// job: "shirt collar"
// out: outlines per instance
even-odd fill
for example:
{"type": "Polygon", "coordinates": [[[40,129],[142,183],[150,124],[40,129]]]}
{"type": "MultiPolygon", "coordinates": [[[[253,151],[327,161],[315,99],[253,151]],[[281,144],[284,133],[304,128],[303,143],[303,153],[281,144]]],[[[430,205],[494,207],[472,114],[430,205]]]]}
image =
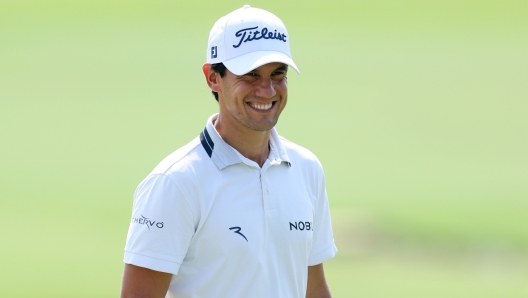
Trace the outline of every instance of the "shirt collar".
{"type": "MultiPolygon", "coordinates": [[[[221,170],[228,166],[243,162],[240,153],[237,151],[223,140],[214,127],[213,122],[217,118],[218,114],[214,114],[208,118],[205,128],[200,134],[200,140],[203,147],[208,155],[218,168],[221,170]]],[[[291,166],[291,163],[284,147],[282,141],[275,128],[272,128],[270,135],[270,152],[268,158],[270,164],[277,165],[284,162],[291,166]]]]}

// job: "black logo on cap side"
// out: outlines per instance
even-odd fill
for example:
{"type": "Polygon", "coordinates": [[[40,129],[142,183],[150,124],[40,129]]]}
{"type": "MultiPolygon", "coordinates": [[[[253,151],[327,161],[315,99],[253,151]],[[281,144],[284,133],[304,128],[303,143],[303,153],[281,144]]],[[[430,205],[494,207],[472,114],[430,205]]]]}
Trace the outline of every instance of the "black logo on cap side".
{"type": "Polygon", "coordinates": [[[211,58],[214,59],[212,58],[217,58],[217,46],[213,46],[212,48],[211,46],[211,58]]]}

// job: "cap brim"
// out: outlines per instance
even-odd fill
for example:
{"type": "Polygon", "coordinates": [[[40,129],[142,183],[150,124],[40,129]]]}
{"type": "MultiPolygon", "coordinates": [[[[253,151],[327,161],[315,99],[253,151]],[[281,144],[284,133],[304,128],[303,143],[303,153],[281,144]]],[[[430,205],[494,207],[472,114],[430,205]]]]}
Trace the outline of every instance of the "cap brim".
{"type": "Polygon", "coordinates": [[[253,52],[230,59],[223,62],[223,63],[229,71],[236,75],[242,75],[247,73],[263,65],[270,63],[277,62],[286,64],[293,68],[297,73],[301,73],[300,72],[296,65],[290,57],[283,53],[274,51],[256,51],[258,52],[253,52]]]}

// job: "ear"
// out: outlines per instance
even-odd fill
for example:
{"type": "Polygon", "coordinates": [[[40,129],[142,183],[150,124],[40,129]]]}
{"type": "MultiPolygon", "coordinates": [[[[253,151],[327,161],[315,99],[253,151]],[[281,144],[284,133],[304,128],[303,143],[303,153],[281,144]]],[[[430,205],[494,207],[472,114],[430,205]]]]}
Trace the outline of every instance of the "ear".
{"type": "Polygon", "coordinates": [[[205,63],[202,68],[206,81],[208,85],[212,91],[219,92],[220,90],[220,75],[212,70],[211,68],[211,64],[205,63]]]}

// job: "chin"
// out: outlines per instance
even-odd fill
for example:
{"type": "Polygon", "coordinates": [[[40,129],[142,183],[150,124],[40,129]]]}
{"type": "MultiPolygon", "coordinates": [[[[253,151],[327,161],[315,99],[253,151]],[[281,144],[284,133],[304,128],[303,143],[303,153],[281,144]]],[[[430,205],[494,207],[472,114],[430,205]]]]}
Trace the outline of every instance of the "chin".
{"type": "Polygon", "coordinates": [[[272,122],[264,123],[257,123],[251,122],[246,125],[249,128],[256,131],[268,131],[270,130],[276,125],[277,121],[270,121],[272,122]]]}

